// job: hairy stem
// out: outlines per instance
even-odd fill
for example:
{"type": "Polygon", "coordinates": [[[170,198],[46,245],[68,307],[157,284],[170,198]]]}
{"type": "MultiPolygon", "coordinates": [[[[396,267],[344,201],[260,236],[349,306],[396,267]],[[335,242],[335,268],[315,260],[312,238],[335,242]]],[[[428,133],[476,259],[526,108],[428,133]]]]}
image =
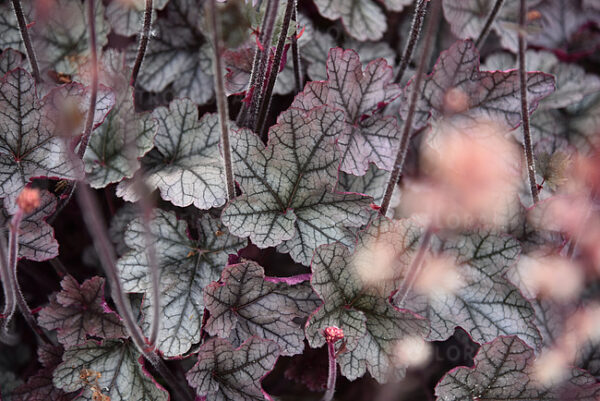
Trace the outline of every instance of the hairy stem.
{"type": "Polygon", "coordinates": [[[526,60],[526,36],[525,26],[527,9],[525,0],[520,0],[519,28],[518,43],[519,72],[521,105],[522,126],[524,138],[524,147],[528,176],[533,203],[536,204],[539,200],[539,194],[536,179],[536,171],[531,138],[530,129],[529,110],[527,96],[527,83],[526,60]]]}
{"type": "Polygon", "coordinates": [[[257,120],[255,132],[266,138],[266,131],[267,127],[266,120],[271,101],[272,94],[280,68],[284,47],[292,15],[295,8],[295,0],[287,0],[286,8],[274,59],[267,80],[267,86],[261,102],[257,120]]]}
{"type": "Polygon", "coordinates": [[[297,0],[295,0],[294,8],[292,16],[292,20],[294,21],[296,28],[294,34],[292,38],[292,49],[293,63],[295,83],[295,92],[297,93],[301,91],[304,85],[303,78],[301,62],[298,44],[298,33],[299,35],[298,26],[299,28],[298,19],[297,9],[298,7],[297,0]]]}
{"type": "Polygon", "coordinates": [[[78,150],[78,157],[82,160],[86,151],[90,136],[92,132],[94,121],[98,88],[98,72],[97,51],[97,47],[95,23],[95,0],[88,0],[87,4],[88,6],[89,44],[91,55],[92,78],[90,100],[90,105],[88,111],[84,130],[78,150]]]}
{"type": "Polygon", "coordinates": [[[504,2],[504,0],[496,0],[496,1],[487,19],[483,28],[475,42],[476,48],[480,49],[488,35],[491,29],[493,23],[496,17],[504,2]]]}
{"type": "Polygon", "coordinates": [[[12,288],[10,292],[11,296],[14,297],[13,302],[10,309],[5,317],[3,332],[7,332],[7,327],[13,317],[15,310],[15,304],[19,309],[26,322],[35,334],[46,344],[53,344],[38,325],[24,297],[19,285],[17,272],[18,254],[18,245],[20,225],[24,216],[23,210],[19,208],[9,224],[8,261],[8,270],[4,275],[8,276],[8,285],[12,288]]]}
{"type": "Polygon", "coordinates": [[[396,83],[400,83],[407,68],[420,35],[424,18],[429,0],[416,0],[415,10],[414,11],[409,38],[405,46],[398,71],[394,81],[396,83]]]}
{"type": "Polygon", "coordinates": [[[325,393],[323,397],[322,396],[322,401],[332,401],[335,391],[337,372],[337,368],[335,346],[335,341],[327,341],[328,355],[328,373],[327,388],[325,393]]]}
{"type": "Polygon", "coordinates": [[[432,7],[431,13],[429,17],[423,50],[419,62],[415,78],[413,79],[411,95],[407,117],[404,123],[402,133],[400,146],[394,163],[394,167],[385,191],[380,211],[383,216],[386,215],[395,187],[402,172],[405,161],[411,135],[413,118],[420,93],[420,87],[424,72],[426,68],[426,63],[432,42],[434,27],[436,21],[439,13],[440,1],[436,1],[432,7]]]}
{"type": "Polygon", "coordinates": [[[20,33],[26,49],[27,55],[32,71],[32,75],[37,83],[41,82],[41,77],[36,55],[33,46],[28,30],[20,0],[12,0],[12,3],[19,27],[20,33]]]}
{"type": "Polygon", "coordinates": [[[274,28],[277,16],[279,4],[279,0],[269,0],[268,2],[259,37],[259,41],[264,50],[261,50],[257,45],[257,51],[251,77],[250,85],[247,89],[253,91],[249,105],[245,105],[242,109],[242,114],[238,120],[239,125],[250,127],[254,127],[259,109],[261,103],[266,82],[266,76],[274,28]]]}
{"type": "Polygon", "coordinates": [[[145,0],[145,7],[143,24],[140,36],[140,41],[137,54],[132,72],[130,83],[134,87],[143,61],[149,40],[150,36],[150,32],[152,20],[153,0],[145,0]]]}
{"type": "Polygon", "coordinates": [[[210,0],[207,2],[208,16],[211,26],[213,36],[214,60],[213,64],[214,68],[214,76],[216,97],[221,133],[221,144],[223,155],[223,162],[225,170],[227,193],[228,199],[231,200],[235,197],[235,186],[231,154],[231,147],[229,137],[229,117],[227,101],[224,84],[223,80],[220,35],[216,12],[216,0],[210,0]]]}
{"type": "Polygon", "coordinates": [[[415,258],[409,267],[405,275],[401,285],[394,297],[394,304],[399,307],[402,308],[406,299],[422,270],[426,253],[430,247],[433,231],[430,225],[425,231],[415,258]]]}

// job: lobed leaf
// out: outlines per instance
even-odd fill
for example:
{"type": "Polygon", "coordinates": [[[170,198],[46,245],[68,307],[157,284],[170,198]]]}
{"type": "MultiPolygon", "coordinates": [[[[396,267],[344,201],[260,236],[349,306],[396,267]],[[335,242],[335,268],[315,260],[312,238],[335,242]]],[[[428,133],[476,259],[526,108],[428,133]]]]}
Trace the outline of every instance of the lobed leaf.
{"type": "MultiPolygon", "coordinates": [[[[331,20],[341,19],[345,29],[353,38],[363,41],[368,40],[375,41],[381,39],[387,28],[386,18],[385,14],[375,2],[371,0],[315,0],[315,3],[321,15],[331,20]]],[[[395,11],[401,11],[403,7],[411,3],[410,0],[384,0],[383,2],[388,9],[395,11]]]]}
{"type": "MultiPolygon", "coordinates": [[[[160,92],[169,87],[174,97],[181,98],[186,97],[199,104],[207,103],[213,96],[212,50],[200,27],[201,7],[197,7],[195,2],[187,0],[170,0],[165,8],[166,18],[158,19],[155,30],[156,34],[150,42],[136,84],[151,92],[160,92]]],[[[132,64],[137,51],[137,46],[135,50],[130,53],[132,64]]]]}
{"type": "MultiPolygon", "coordinates": [[[[152,115],[158,122],[158,130],[154,139],[155,149],[148,154],[143,162],[145,166],[144,180],[151,189],[159,188],[162,198],[181,208],[192,204],[201,210],[224,205],[227,200],[222,159],[219,150],[220,133],[217,114],[205,114],[199,122],[197,107],[191,100],[179,99],[171,102],[169,108],[161,107],[154,110],[152,115]]],[[[139,198],[132,186],[132,180],[120,184],[116,193],[128,201],[135,201],[139,198]]]]}
{"type": "MultiPolygon", "coordinates": [[[[113,32],[119,35],[126,36],[138,35],[143,24],[145,5],[145,0],[134,0],[124,2],[121,1],[111,2],[106,6],[106,18],[111,27],[113,32]]],[[[157,0],[153,2],[152,21],[156,21],[156,10],[162,10],[166,5],[169,0],[157,0]]]]}
{"type": "MultiPolygon", "coordinates": [[[[445,19],[450,25],[453,33],[458,37],[462,39],[470,38],[477,39],[483,29],[496,1],[460,0],[447,0],[443,2],[443,8],[445,19]]],[[[505,0],[492,23],[491,28],[499,37],[502,47],[516,53],[518,48],[518,30],[519,0],[505,0]]],[[[527,3],[527,9],[534,9],[543,0],[529,0],[527,3]]],[[[532,21],[527,24],[532,25],[532,21]]]]}
{"type": "MultiPolygon", "coordinates": [[[[311,347],[317,347],[326,343],[321,331],[330,326],[337,326],[343,330],[346,352],[340,354],[338,358],[342,374],[351,380],[361,377],[368,370],[375,379],[381,383],[390,380],[399,380],[404,376],[406,364],[395,356],[394,349],[398,342],[409,337],[426,337],[428,329],[426,320],[406,310],[398,309],[389,302],[390,289],[396,277],[385,277],[383,286],[372,287],[366,276],[365,266],[357,260],[356,255],[364,249],[359,245],[354,256],[343,244],[337,244],[319,247],[316,251],[312,263],[313,274],[310,284],[325,303],[307,320],[306,335],[311,347]]],[[[395,226],[391,223],[384,222],[381,226],[372,226],[362,238],[364,247],[373,247],[376,239],[392,244],[401,265],[405,266],[411,255],[414,245],[414,228],[407,221],[395,226]]]]}
{"type": "Polygon", "coordinates": [[[288,253],[297,262],[308,265],[314,250],[319,245],[338,241],[351,245],[354,237],[347,227],[359,227],[368,220],[367,207],[371,200],[358,194],[335,193],[332,189],[337,179],[338,153],[335,147],[335,140],[343,130],[343,113],[320,106],[308,112],[292,108],[280,115],[276,124],[270,130],[270,136],[266,149],[258,136],[244,129],[232,133],[232,156],[236,178],[244,193],[230,202],[223,211],[221,219],[235,236],[248,237],[260,248],[278,246],[279,252],[288,253]]]}
{"type": "Polygon", "coordinates": [[[354,51],[335,48],[329,51],[327,62],[327,80],[309,82],[301,93],[296,96],[292,106],[306,110],[323,105],[328,105],[344,112],[345,120],[343,131],[337,140],[342,152],[341,170],[354,175],[364,175],[368,168],[368,163],[373,162],[381,169],[392,170],[395,157],[395,152],[399,145],[399,131],[396,121],[393,117],[385,117],[376,112],[384,105],[390,102],[400,94],[400,86],[393,83],[393,71],[384,59],[377,59],[367,64],[364,73],[358,54],[354,51]]]}
{"type": "MultiPolygon", "coordinates": [[[[81,377],[82,371],[86,369],[94,373],[100,373],[97,383],[103,394],[109,396],[111,401],[165,401],[169,399],[169,395],[149,374],[143,367],[142,358],[138,351],[128,342],[116,340],[108,340],[100,343],[90,339],[87,343],[69,348],[63,355],[63,361],[55,370],[53,374],[53,382],[56,387],[68,392],[83,390],[78,399],[93,401],[93,395],[89,385],[81,377]]],[[[93,375],[89,380],[91,384],[95,383],[93,375]]]]}
{"type": "Polygon", "coordinates": [[[42,103],[37,97],[33,78],[25,70],[18,68],[5,75],[0,82],[0,147],[0,198],[4,198],[5,205],[14,205],[17,196],[32,178],[43,177],[59,178],[72,180],[81,178],[81,165],[76,161],[72,164],[62,139],[54,137],[53,126],[46,117],[42,109],[42,103]]]}
{"type": "MultiPolygon", "coordinates": [[[[161,322],[157,343],[158,348],[168,357],[179,356],[189,350],[192,344],[200,342],[201,328],[204,310],[203,290],[212,281],[218,279],[230,253],[235,253],[245,245],[245,241],[235,237],[227,232],[216,219],[206,215],[201,218],[198,225],[198,240],[191,239],[187,234],[187,223],[177,220],[174,213],[157,210],[151,226],[160,275],[161,311],[161,322]]],[[[139,217],[130,223],[125,233],[125,243],[131,250],[118,260],[118,267],[125,291],[145,294],[143,305],[144,314],[148,317],[154,301],[151,296],[151,283],[147,260],[144,225],[139,217]]],[[[147,333],[150,328],[150,323],[145,317],[141,327],[147,333]]]]}
{"type": "Polygon", "coordinates": [[[87,280],[81,285],[71,276],[66,276],[61,282],[62,290],[51,298],[49,304],[40,311],[38,321],[40,325],[48,330],[58,330],[57,339],[66,348],[82,344],[87,340],[88,336],[100,337],[104,339],[127,338],[128,334],[119,316],[109,308],[104,298],[104,279],[97,276],[87,280]]]}
{"type": "MultiPolygon", "coordinates": [[[[456,114],[459,118],[468,120],[481,118],[502,124],[512,129],[517,127],[521,121],[520,83],[517,70],[503,71],[479,71],[479,54],[472,41],[467,40],[457,42],[439,56],[431,74],[423,79],[422,94],[418,99],[413,126],[417,128],[424,127],[430,119],[435,121],[443,116],[456,114]]],[[[536,109],[540,101],[555,90],[553,76],[540,72],[529,72],[527,76],[527,88],[530,114],[536,109]]],[[[403,119],[407,117],[410,96],[413,86],[409,85],[403,94],[400,114],[403,119]]]]}
{"type": "Polygon", "coordinates": [[[198,362],[185,374],[189,384],[196,389],[197,395],[212,401],[246,401],[270,399],[261,387],[260,381],[273,367],[279,355],[279,347],[274,342],[252,337],[235,350],[230,343],[220,338],[214,338],[206,342],[200,349],[198,355],[198,362]]]}
{"type": "Polygon", "coordinates": [[[515,399],[533,401],[570,400],[591,401],[596,400],[600,393],[600,387],[592,376],[585,372],[575,369],[570,370],[565,382],[552,385],[542,384],[534,379],[533,363],[535,359],[534,351],[518,338],[513,336],[501,337],[489,343],[483,344],[475,358],[475,364],[473,368],[460,367],[451,371],[443,377],[436,387],[435,393],[439,401],[455,401],[469,399],[502,401],[515,399]]]}
{"type": "Polygon", "coordinates": [[[235,346],[239,346],[242,342],[255,335],[273,341],[279,345],[282,355],[293,355],[302,353],[304,348],[304,331],[297,320],[307,317],[320,303],[309,284],[304,282],[293,285],[272,282],[265,278],[263,267],[254,262],[247,261],[226,267],[222,274],[221,283],[211,283],[204,291],[205,306],[210,313],[204,329],[211,335],[227,339],[235,346]]]}
{"type": "Polygon", "coordinates": [[[429,319],[432,328],[428,340],[445,340],[452,335],[456,327],[461,327],[469,333],[475,342],[488,342],[501,335],[517,335],[529,345],[537,349],[541,346],[540,334],[533,321],[534,311],[530,303],[524,298],[519,289],[507,280],[505,275],[516,262],[520,253],[519,243],[514,239],[483,231],[476,231],[471,233],[461,235],[432,244],[433,252],[451,258],[454,262],[462,284],[453,292],[437,292],[428,296],[414,293],[408,298],[403,306],[429,319]]]}

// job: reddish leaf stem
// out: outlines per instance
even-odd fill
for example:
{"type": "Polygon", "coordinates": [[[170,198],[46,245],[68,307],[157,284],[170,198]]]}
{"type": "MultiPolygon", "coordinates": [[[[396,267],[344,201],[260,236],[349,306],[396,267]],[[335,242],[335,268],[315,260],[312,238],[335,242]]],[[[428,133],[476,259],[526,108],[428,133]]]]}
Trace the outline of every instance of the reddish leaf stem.
{"type": "Polygon", "coordinates": [[[520,0],[519,28],[518,43],[519,72],[520,84],[521,107],[522,125],[524,140],[524,148],[531,194],[534,204],[539,203],[539,194],[536,179],[536,171],[530,129],[529,110],[527,96],[527,83],[526,60],[526,33],[525,28],[527,8],[525,0],[520,0]]]}
{"type": "Polygon", "coordinates": [[[32,71],[32,75],[36,83],[41,82],[41,77],[36,55],[33,46],[28,30],[27,25],[21,4],[20,0],[12,0],[12,2],[15,14],[19,27],[20,33],[26,49],[27,55],[32,71]]]}
{"type": "Polygon", "coordinates": [[[479,50],[487,37],[491,29],[493,23],[496,17],[504,2],[504,0],[496,0],[496,1],[489,15],[481,32],[475,42],[475,45],[479,50]]]}
{"type": "Polygon", "coordinates": [[[332,401],[335,391],[337,373],[337,369],[335,345],[336,342],[344,338],[343,330],[335,326],[332,326],[325,328],[323,334],[326,340],[328,351],[328,378],[326,391],[322,398],[322,401],[332,401]]]}
{"type": "Polygon", "coordinates": [[[394,81],[396,83],[400,83],[408,66],[417,42],[420,36],[421,31],[424,18],[426,14],[427,6],[430,0],[416,0],[416,3],[412,21],[409,39],[406,44],[403,53],[400,64],[399,69],[394,81]]]}
{"type": "MultiPolygon", "coordinates": [[[[8,259],[7,267],[3,265],[3,269],[8,268],[2,275],[5,292],[6,301],[5,312],[5,321],[2,328],[3,334],[8,332],[7,326],[11,321],[17,306],[26,322],[32,330],[45,344],[52,344],[44,332],[38,325],[28,305],[20,288],[17,272],[18,256],[18,245],[20,225],[24,216],[24,212],[20,207],[13,217],[9,226],[8,259]],[[6,291],[7,284],[11,289],[6,291]],[[5,276],[8,280],[4,283],[5,276]],[[8,301],[11,296],[12,300],[8,301]]],[[[3,250],[1,257],[6,257],[3,250]]]]}
{"type": "Polygon", "coordinates": [[[404,165],[411,135],[411,131],[413,119],[417,103],[420,93],[420,88],[426,66],[426,61],[431,47],[435,22],[437,21],[439,12],[440,1],[436,1],[432,7],[428,22],[423,51],[420,58],[418,68],[414,79],[411,95],[407,117],[404,123],[402,133],[400,146],[394,163],[394,167],[387,185],[380,210],[380,213],[385,216],[389,207],[393,192],[396,186],[404,165]]]}
{"type": "Polygon", "coordinates": [[[270,51],[274,27],[276,20],[279,4],[279,0],[268,0],[259,36],[259,41],[264,50],[257,46],[250,82],[247,90],[252,92],[251,100],[249,105],[244,104],[237,119],[237,123],[241,126],[252,127],[254,126],[262,98],[265,82],[265,77],[270,51]]]}
{"type": "Polygon", "coordinates": [[[136,81],[143,61],[150,37],[150,31],[152,22],[153,0],[145,0],[145,7],[143,24],[140,36],[140,41],[137,54],[133,68],[130,83],[131,86],[135,86],[136,81]]]}
{"type": "Polygon", "coordinates": [[[229,201],[235,197],[235,185],[231,155],[231,147],[229,137],[229,117],[227,101],[223,79],[223,73],[221,51],[220,35],[216,11],[216,0],[209,0],[207,3],[208,12],[207,12],[212,31],[214,60],[213,64],[214,70],[214,76],[217,107],[221,132],[221,144],[223,156],[223,162],[225,170],[227,194],[229,201]]]}
{"type": "Polygon", "coordinates": [[[267,78],[267,86],[263,97],[262,98],[258,115],[255,132],[261,135],[262,139],[266,139],[266,131],[267,127],[266,120],[269,108],[270,108],[272,94],[280,68],[284,47],[288,32],[289,26],[293,12],[295,8],[295,0],[287,0],[287,3],[276,50],[275,56],[267,78]]]}

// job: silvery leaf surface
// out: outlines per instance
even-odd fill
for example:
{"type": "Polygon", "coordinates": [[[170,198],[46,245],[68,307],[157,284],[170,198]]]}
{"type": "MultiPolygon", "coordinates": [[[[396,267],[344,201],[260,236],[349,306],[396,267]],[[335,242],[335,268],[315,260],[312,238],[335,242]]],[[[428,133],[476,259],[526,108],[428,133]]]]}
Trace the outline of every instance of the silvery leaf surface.
{"type": "MultiPolygon", "coordinates": [[[[203,290],[212,281],[218,279],[230,253],[235,254],[246,242],[229,234],[219,221],[207,215],[201,217],[198,226],[198,240],[193,240],[188,235],[186,222],[177,219],[174,213],[160,210],[156,210],[155,218],[151,221],[152,240],[155,249],[160,277],[161,309],[161,323],[157,342],[157,346],[164,355],[170,357],[179,356],[188,351],[192,345],[200,341],[201,328],[204,309],[203,290]]],[[[124,287],[127,292],[146,294],[143,304],[144,316],[151,316],[150,312],[154,301],[151,296],[151,283],[147,257],[144,226],[140,217],[136,217],[129,225],[125,233],[125,243],[131,250],[120,259],[117,264],[124,287]]],[[[144,331],[149,332],[150,322],[145,318],[142,324],[144,331]]]]}

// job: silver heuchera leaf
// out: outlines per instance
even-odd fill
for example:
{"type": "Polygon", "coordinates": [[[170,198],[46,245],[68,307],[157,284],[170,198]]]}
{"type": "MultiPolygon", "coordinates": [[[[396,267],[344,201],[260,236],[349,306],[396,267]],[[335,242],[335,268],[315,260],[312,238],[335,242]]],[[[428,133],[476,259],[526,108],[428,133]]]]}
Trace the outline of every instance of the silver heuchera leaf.
{"type": "MultiPolygon", "coordinates": [[[[483,29],[496,1],[460,0],[447,0],[443,2],[443,9],[446,20],[450,25],[453,33],[458,37],[462,39],[470,38],[477,39],[483,29]]],[[[492,30],[499,36],[502,47],[516,53],[518,48],[518,30],[519,0],[505,0],[491,26],[492,30]]],[[[540,0],[528,0],[526,6],[530,9],[542,1],[540,0]]]]}
{"type": "Polygon", "coordinates": [[[4,50],[0,56],[0,78],[10,71],[19,67],[26,69],[26,64],[22,54],[17,51],[13,49],[9,48],[4,50]]]}
{"type": "Polygon", "coordinates": [[[134,108],[133,97],[133,89],[129,88],[118,100],[115,107],[107,117],[107,121],[94,132],[91,137],[83,159],[85,164],[86,177],[92,188],[102,188],[112,183],[118,182],[125,178],[130,178],[140,166],[138,159],[145,155],[153,147],[153,139],[158,128],[158,123],[151,117],[150,113],[137,113],[134,108]]]}
{"type": "Polygon", "coordinates": [[[32,177],[48,177],[74,180],[82,177],[82,165],[76,161],[74,166],[69,161],[69,156],[62,139],[53,136],[53,127],[43,114],[41,102],[37,97],[33,78],[24,70],[19,68],[8,73],[0,82],[0,133],[0,198],[4,198],[5,205],[14,205],[17,196],[32,177]]]}
{"type": "MultiPolygon", "coordinates": [[[[197,208],[206,209],[222,206],[227,200],[222,160],[219,149],[220,133],[217,114],[205,114],[199,122],[197,107],[191,100],[179,99],[171,102],[169,108],[163,107],[156,108],[152,115],[158,122],[158,130],[154,140],[155,149],[149,153],[144,161],[146,172],[142,173],[147,184],[152,189],[158,188],[163,199],[181,208],[194,204],[197,208]]],[[[120,183],[116,193],[128,201],[136,201],[139,196],[135,193],[131,180],[120,183]]]]}
{"type": "Polygon", "coordinates": [[[374,203],[378,205],[381,203],[390,174],[390,172],[377,168],[374,164],[370,164],[369,168],[364,176],[357,176],[341,172],[340,172],[337,190],[344,192],[351,192],[364,194],[373,197],[374,203]]]}
{"type": "MultiPolygon", "coordinates": [[[[458,117],[464,119],[484,118],[515,129],[521,122],[520,84],[517,70],[505,71],[479,71],[479,53],[471,40],[457,42],[447,50],[442,52],[430,75],[424,78],[421,96],[418,101],[413,125],[416,129],[425,126],[430,118],[435,121],[443,116],[450,116],[454,114],[458,117]]],[[[540,72],[529,72],[527,76],[527,87],[530,113],[536,109],[540,100],[549,95],[555,90],[553,76],[540,72]]],[[[404,120],[408,113],[409,101],[414,85],[409,84],[403,94],[400,115],[404,120]]]]}
{"type": "MultiPolygon", "coordinates": [[[[109,340],[102,342],[90,340],[85,344],[69,348],[63,355],[63,361],[55,370],[53,376],[53,382],[56,387],[68,392],[84,390],[79,399],[91,401],[94,399],[90,387],[81,378],[82,370],[87,369],[93,373],[100,373],[97,383],[104,395],[108,395],[111,401],[166,401],[169,397],[168,393],[148,374],[143,367],[141,356],[131,343],[117,340],[109,340]]],[[[95,384],[95,376],[91,376],[89,380],[91,384],[95,384]]]]}
{"type": "MultiPolygon", "coordinates": [[[[132,36],[139,33],[143,24],[145,5],[145,0],[124,1],[110,2],[106,8],[106,17],[114,33],[124,36],[132,36]]],[[[162,10],[169,0],[157,0],[153,2],[152,21],[156,21],[156,10],[162,10]]]]}
{"type": "MultiPolygon", "coordinates": [[[[587,74],[583,68],[574,63],[561,62],[553,53],[546,51],[535,51],[531,50],[526,52],[526,67],[527,71],[542,71],[554,75],[556,86],[556,91],[540,101],[538,108],[538,113],[543,110],[563,108],[580,102],[585,96],[596,93],[600,90],[600,78],[592,74],[587,74]]],[[[489,69],[513,69],[517,64],[514,58],[503,53],[487,56],[485,66],[489,69]]]]}
{"type": "Polygon", "coordinates": [[[276,342],[280,346],[282,355],[293,355],[302,353],[304,346],[304,332],[300,324],[294,319],[305,318],[320,305],[320,301],[307,282],[301,282],[295,285],[289,285],[284,282],[274,282],[265,279],[263,267],[254,262],[248,261],[226,267],[222,274],[221,283],[211,283],[204,291],[205,303],[210,315],[204,328],[210,335],[228,338],[236,347],[253,335],[276,342]]]}
{"type": "Polygon", "coordinates": [[[327,105],[343,111],[345,116],[345,124],[343,132],[337,140],[342,152],[341,170],[354,175],[364,175],[368,168],[368,163],[372,162],[382,169],[392,170],[395,157],[395,152],[399,145],[399,131],[395,118],[383,116],[375,112],[401,94],[399,85],[393,83],[393,71],[384,59],[378,59],[368,64],[363,72],[358,54],[354,51],[335,48],[330,50],[327,62],[327,81],[309,82],[301,93],[296,96],[292,106],[306,110],[309,110],[316,106],[327,105]]]}
{"type": "Polygon", "coordinates": [[[88,335],[105,339],[124,338],[128,337],[127,332],[118,315],[109,308],[104,299],[104,279],[97,276],[87,280],[81,285],[71,276],[66,276],[61,282],[62,290],[51,298],[50,304],[41,310],[38,319],[39,325],[49,330],[57,330],[58,341],[67,348],[85,343],[88,335]]]}
{"type": "MultiPolygon", "coordinates": [[[[363,41],[368,40],[375,41],[381,39],[387,28],[386,18],[384,13],[376,3],[372,0],[315,0],[315,3],[321,15],[331,20],[341,19],[345,29],[355,39],[363,41]]],[[[387,7],[393,10],[401,10],[406,1],[400,0],[385,0],[384,2],[387,7]]]]}
{"type": "Polygon", "coordinates": [[[311,347],[318,347],[326,343],[322,332],[326,327],[335,326],[343,329],[347,352],[341,353],[338,358],[342,374],[351,380],[361,377],[368,370],[375,379],[381,383],[391,380],[400,380],[404,375],[406,366],[395,357],[394,349],[398,342],[408,337],[425,337],[427,333],[427,321],[407,311],[396,308],[389,301],[389,295],[380,290],[373,290],[362,278],[351,253],[343,244],[336,244],[319,247],[316,251],[313,259],[311,284],[325,303],[309,318],[306,328],[306,334],[311,347]]]}
{"type": "Polygon", "coordinates": [[[251,337],[248,341],[244,342],[239,348],[234,348],[228,341],[218,338],[214,338],[203,344],[198,353],[198,362],[185,374],[189,384],[196,389],[197,396],[213,401],[260,401],[271,398],[261,388],[260,381],[274,366],[280,352],[276,343],[255,337],[251,337]]]}
{"type": "MultiPolygon", "coordinates": [[[[42,261],[51,259],[58,256],[58,243],[54,237],[54,229],[44,220],[53,213],[56,207],[56,198],[47,191],[40,191],[40,206],[32,212],[25,214],[19,228],[19,258],[23,258],[36,261],[42,261]]],[[[11,213],[16,211],[13,205],[3,205],[4,201],[0,199],[0,227],[5,228],[10,224],[11,217],[11,213]]]]}
{"type": "MultiPolygon", "coordinates": [[[[212,281],[218,279],[230,253],[236,253],[246,242],[229,234],[216,219],[206,215],[201,218],[198,227],[198,241],[188,237],[186,222],[177,220],[175,214],[157,209],[156,215],[151,224],[151,229],[160,272],[161,314],[161,325],[157,342],[158,348],[167,356],[172,357],[179,356],[188,351],[191,345],[200,341],[202,318],[204,310],[203,289],[212,281]]],[[[117,261],[125,291],[145,294],[143,306],[146,316],[151,316],[150,312],[154,301],[151,296],[151,282],[148,267],[144,226],[140,218],[136,218],[130,224],[125,234],[125,243],[131,250],[117,261]]],[[[149,332],[151,322],[144,320],[142,324],[144,331],[149,332]]]]}
{"type": "Polygon", "coordinates": [[[289,253],[295,261],[308,265],[315,248],[320,245],[337,241],[352,245],[355,237],[345,227],[359,227],[367,222],[370,199],[360,195],[331,192],[336,181],[339,158],[335,143],[343,128],[343,113],[322,106],[308,112],[292,108],[281,114],[270,132],[269,140],[266,148],[258,136],[244,129],[232,133],[232,156],[236,178],[244,193],[229,203],[223,211],[221,219],[234,235],[248,237],[260,248],[277,246],[280,252],[289,253]]]}
{"type": "MultiPolygon", "coordinates": [[[[44,15],[36,16],[31,35],[41,69],[51,69],[61,73],[71,74],[76,73],[80,65],[84,64],[89,55],[87,2],[64,0],[56,0],[44,15]]],[[[104,18],[104,4],[100,1],[95,1],[95,23],[97,44],[99,49],[108,43],[109,27],[104,18]]]]}
{"type": "MultiPolygon", "coordinates": [[[[3,2],[0,6],[0,49],[4,50],[10,48],[23,52],[25,52],[25,47],[20,32],[16,17],[12,6],[12,2],[3,2]]],[[[31,11],[30,3],[25,3],[23,9],[26,21],[31,21],[31,15],[33,14],[31,11]]]]}
{"type": "MultiPolygon", "coordinates": [[[[137,82],[145,90],[153,92],[161,92],[170,85],[173,92],[174,97],[186,97],[199,104],[203,104],[209,101],[213,96],[212,50],[200,29],[200,13],[201,7],[197,7],[196,2],[185,0],[170,0],[166,8],[166,18],[159,19],[156,26],[155,36],[150,41],[137,82]]],[[[137,46],[131,53],[132,65],[136,54],[137,46]]]]}
{"type": "Polygon", "coordinates": [[[460,286],[452,292],[438,292],[428,295],[412,293],[402,306],[428,318],[431,324],[431,331],[428,340],[445,340],[453,334],[455,327],[460,327],[469,332],[474,341],[481,343],[488,342],[501,335],[517,335],[532,347],[538,349],[541,344],[540,334],[534,323],[534,311],[531,305],[521,294],[518,288],[508,281],[505,275],[516,262],[520,253],[520,246],[516,240],[487,232],[481,231],[468,234],[464,234],[442,241],[436,240],[431,247],[434,253],[450,258],[454,262],[457,273],[460,277],[460,286]]]}
{"type": "Polygon", "coordinates": [[[445,375],[436,387],[435,392],[438,401],[487,400],[505,401],[512,400],[544,401],[561,400],[595,401],[600,394],[600,387],[592,376],[583,371],[575,369],[570,370],[564,382],[553,385],[546,385],[536,381],[533,363],[535,359],[534,351],[518,338],[513,336],[500,337],[489,343],[483,344],[474,360],[475,368],[460,367],[445,375]]]}
{"type": "Polygon", "coordinates": [[[541,27],[537,33],[529,36],[528,43],[537,47],[555,50],[564,53],[568,53],[574,50],[579,53],[591,53],[597,50],[598,45],[596,40],[592,40],[587,42],[577,35],[585,25],[593,21],[597,23],[600,21],[600,12],[596,9],[586,8],[582,1],[558,0],[545,0],[535,9],[540,13],[541,27]]]}

